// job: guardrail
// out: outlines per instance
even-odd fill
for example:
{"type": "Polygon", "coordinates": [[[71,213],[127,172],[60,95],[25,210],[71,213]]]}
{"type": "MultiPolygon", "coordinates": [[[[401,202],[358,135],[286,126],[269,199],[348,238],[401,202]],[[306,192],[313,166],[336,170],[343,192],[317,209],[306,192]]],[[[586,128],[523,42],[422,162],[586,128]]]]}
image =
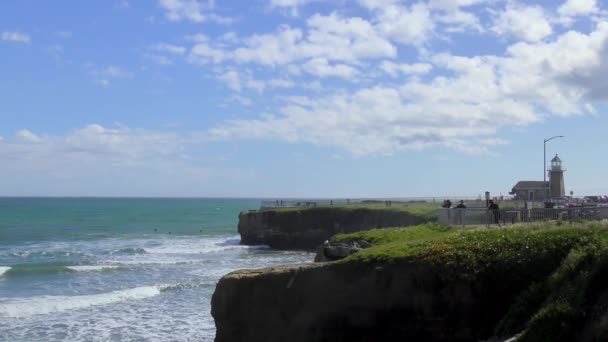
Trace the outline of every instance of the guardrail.
{"type": "MultiPolygon", "coordinates": [[[[444,196],[442,197],[419,197],[397,198],[367,198],[345,199],[287,199],[265,200],[261,202],[261,210],[267,209],[280,208],[307,207],[330,206],[338,206],[358,204],[383,205],[387,207],[414,203],[435,203],[438,207],[446,199],[453,199],[454,203],[459,200],[463,200],[467,203],[479,205],[486,202],[477,196],[444,196]]],[[[504,198],[500,201],[510,202],[508,198],[504,198]]],[[[522,206],[525,201],[518,201],[522,206]]]]}
{"type": "Polygon", "coordinates": [[[550,209],[539,208],[509,209],[489,210],[485,208],[467,208],[463,209],[453,208],[448,209],[444,208],[438,209],[438,223],[446,225],[483,225],[487,226],[494,225],[507,225],[519,223],[547,221],[553,220],[564,221],[587,220],[597,220],[608,219],[608,206],[598,206],[595,207],[552,208],[550,209]]]}

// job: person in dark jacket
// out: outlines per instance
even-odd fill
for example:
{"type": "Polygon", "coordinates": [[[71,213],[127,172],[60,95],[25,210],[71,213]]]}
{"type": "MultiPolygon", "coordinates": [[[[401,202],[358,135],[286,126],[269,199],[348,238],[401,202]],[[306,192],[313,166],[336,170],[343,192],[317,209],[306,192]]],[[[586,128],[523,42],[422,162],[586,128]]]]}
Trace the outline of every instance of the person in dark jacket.
{"type": "Polygon", "coordinates": [[[465,210],[462,210],[467,208],[462,199],[460,202],[455,208],[461,210],[457,210],[457,216],[458,224],[462,224],[463,225],[465,224],[464,220],[465,216],[465,210]]]}
{"type": "Polygon", "coordinates": [[[500,226],[499,219],[500,215],[499,208],[498,204],[497,204],[492,200],[490,200],[489,203],[488,210],[491,211],[492,214],[494,219],[494,223],[495,223],[500,226]]]}

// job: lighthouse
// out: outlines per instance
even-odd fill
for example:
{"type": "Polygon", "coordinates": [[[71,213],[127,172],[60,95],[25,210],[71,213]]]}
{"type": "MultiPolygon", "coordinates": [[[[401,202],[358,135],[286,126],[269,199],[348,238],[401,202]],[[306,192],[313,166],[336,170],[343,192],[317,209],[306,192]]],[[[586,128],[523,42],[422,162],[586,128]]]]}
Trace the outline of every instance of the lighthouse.
{"type": "Polygon", "coordinates": [[[551,168],[547,171],[549,171],[549,176],[550,198],[565,197],[564,172],[565,171],[562,167],[562,161],[557,154],[551,161],[551,168]]]}

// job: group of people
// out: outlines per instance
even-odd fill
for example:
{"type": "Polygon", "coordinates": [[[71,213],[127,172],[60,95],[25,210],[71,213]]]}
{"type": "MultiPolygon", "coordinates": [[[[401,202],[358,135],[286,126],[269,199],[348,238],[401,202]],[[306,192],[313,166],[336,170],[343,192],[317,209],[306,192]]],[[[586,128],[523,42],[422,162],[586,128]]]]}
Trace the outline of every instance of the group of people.
{"type": "MultiPolygon", "coordinates": [[[[492,200],[489,200],[488,210],[499,210],[499,205],[492,200]]],[[[441,207],[444,208],[452,208],[452,203],[449,199],[445,199],[447,200],[444,200],[441,207]]],[[[454,208],[461,209],[467,208],[467,206],[465,205],[463,200],[460,200],[460,203],[454,208]]]]}
{"type": "MultiPolygon", "coordinates": [[[[449,199],[445,199],[442,204],[442,208],[452,208],[452,203],[449,199]]],[[[467,208],[462,199],[460,202],[455,208],[460,209],[462,209],[467,208]]]]}
{"type": "MultiPolygon", "coordinates": [[[[500,213],[498,204],[493,201],[495,200],[489,200],[487,209],[491,212],[494,223],[498,224],[500,227],[500,213]]],[[[441,207],[444,208],[448,208],[446,209],[452,208],[452,203],[449,199],[445,199],[447,200],[444,200],[441,207]]],[[[453,208],[460,209],[464,209],[468,207],[465,205],[463,200],[460,200],[460,203],[455,207],[453,208]]],[[[460,221],[464,220],[463,219],[462,216],[462,212],[460,212],[460,221]]]]}

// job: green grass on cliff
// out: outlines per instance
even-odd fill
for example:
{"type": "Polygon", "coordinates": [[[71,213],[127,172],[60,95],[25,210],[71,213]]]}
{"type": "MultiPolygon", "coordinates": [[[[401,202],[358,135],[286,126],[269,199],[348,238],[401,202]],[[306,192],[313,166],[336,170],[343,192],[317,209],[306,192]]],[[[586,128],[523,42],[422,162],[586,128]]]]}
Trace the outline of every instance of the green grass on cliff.
{"type": "Polygon", "coordinates": [[[522,332],[518,341],[539,341],[608,340],[608,224],[595,222],[579,223],[560,223],[553,222],[499,229],[467,229],[443,227],[433,223],[409,228],[381,229],[332,237],[332,241],[365,240],[373,245],[339,262],[344,263],[388,263],[396,265],[417,264],[423,266],[445,282],[465,282],[479,289],[495,302],[486,309],[489,322],[493,322],[496,336],[510,336],[522,332]]]}
{"type": "Polygon", "coordinates": [[[360,203],[347,205],[325,206],[303,208],[301,207],[279,208],[268,209],[276,212],[277,214],[293,212],[314,211],[332,211],[341,212],[345,214],[349,214],[358,210],[367,210],[376,211],[380,213],[407,213],[424,218],[428,221],[435,221],[437,217],[437,211],[440,205],[436,203],[418,202],[408,202],[406,203],[394,203],[391,207],[387,207],[382,203],[360,203]]]}

